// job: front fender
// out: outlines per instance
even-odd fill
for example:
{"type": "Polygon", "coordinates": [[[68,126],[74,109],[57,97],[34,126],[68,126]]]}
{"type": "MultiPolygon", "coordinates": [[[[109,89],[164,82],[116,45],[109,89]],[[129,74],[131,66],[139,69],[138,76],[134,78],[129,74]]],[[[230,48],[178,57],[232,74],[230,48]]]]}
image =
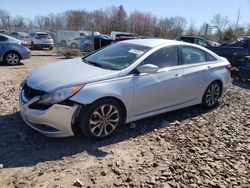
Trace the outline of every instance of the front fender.
{"type": "Polygon", "coordinates": [[[84,105],[93,103],[93,102],[102,98],[109,97],[113,97],[119,99],[125,105],[127,112],[127,116],[130,116],[133,106],[133,84],[134,80],[132,75],[129,76],[121,77],[109,80],[87,84],[76,94],[69,99],[71,100],[84,105]]]}

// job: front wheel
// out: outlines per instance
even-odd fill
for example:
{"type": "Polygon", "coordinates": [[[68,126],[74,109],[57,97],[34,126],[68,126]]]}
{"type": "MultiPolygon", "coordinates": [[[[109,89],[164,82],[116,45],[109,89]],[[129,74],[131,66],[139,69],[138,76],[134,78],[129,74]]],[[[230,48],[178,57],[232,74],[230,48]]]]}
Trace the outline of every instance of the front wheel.
{"type": "Polygon", "coordinates": [[[110,99],[102,99],[95,102],[88,107],[80,113],[80,128],[82,132],[86,137],[97,140],[101,140],[106,138],[110,136],[115,133],[115,132],[122,123],[123,121],[123,116],[122,109],[120,105],[117,101],[110,99]]]}
{"type": "Polygon", "coordinates": [[[5,64],[10,65],[16,65],[20,63],[20,57],[18,53],[14,52],[7,52],[4,56],[3,60],[5,64]]]}
{"type": "Polygon", "coordinates": [[[207,108],[214,108],[218,103],[218,101],[220,97],[222,92],[222,88],[220,83],[218,81],[214,81],[216,82],[213,82],[209,85],[204,94],[202,100],[202,105],[207,108]]]}

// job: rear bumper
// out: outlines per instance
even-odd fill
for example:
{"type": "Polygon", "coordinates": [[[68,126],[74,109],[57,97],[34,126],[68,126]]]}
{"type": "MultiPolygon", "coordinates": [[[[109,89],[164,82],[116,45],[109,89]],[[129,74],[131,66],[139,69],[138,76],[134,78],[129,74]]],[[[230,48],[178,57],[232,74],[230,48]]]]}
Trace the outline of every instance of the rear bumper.
{"type": "Polygon", "coordinates": [[[48,48],[53,47],[53,44],[34,44],[35,47],[42,48],[48,48]]]}
{"type": "Polygon", "coordinates": [[[72,123],[74,115],[78,106],[78,105],[73,106],[69,106],[57,104],[52,105],[51,107],[45,110],[29,109],[29,105],[37,101],[38,100],[37,96],[29,101],[30,102],[24,103],[22,98],[23,96],[21,91],[19,98],[20,111],[22,118],[28,126],[46,136],[53,137],[62,137],[73,136],[74,134],[72,128],[72,123]]]}
{"type": "Polygon", "coordinates": [[[31,52],[30,51],[28,52],[22,53],[21,57],[22,55],[22,59],[29,59],[31,56],[31,52]]]}

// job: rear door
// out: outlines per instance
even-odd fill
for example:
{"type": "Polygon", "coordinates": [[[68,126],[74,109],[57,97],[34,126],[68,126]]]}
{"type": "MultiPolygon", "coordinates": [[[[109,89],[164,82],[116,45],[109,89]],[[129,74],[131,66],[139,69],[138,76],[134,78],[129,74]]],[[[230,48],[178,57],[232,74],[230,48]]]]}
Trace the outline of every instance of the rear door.
{"type": "Polygon", "coordinates": [[[182,93],[183,97],[183,101],[194,101],[200,99],[202,95],[203,96],[205,89],[207,86],[207,80],[210,80],[210,71],[212,71],[215,66],[214,61],[216,61],[216,59],[206,52],[198,48],[189,46],[181,46],[180,49],[183,63],[182,68],[183,66],[183,89],[182,93]]]}

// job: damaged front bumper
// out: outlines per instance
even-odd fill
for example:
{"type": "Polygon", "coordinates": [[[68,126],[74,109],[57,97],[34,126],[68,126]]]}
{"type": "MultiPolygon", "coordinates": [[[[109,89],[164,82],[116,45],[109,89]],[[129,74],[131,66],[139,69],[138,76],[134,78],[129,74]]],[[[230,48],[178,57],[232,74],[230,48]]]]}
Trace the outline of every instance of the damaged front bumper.
{"type": "Polygon", "coordinates": [[[28,126],[46,136],[53,137],[62,137],[73,136],[74,134],[72,129],[72,125],[74,122],[75,118],[74,118],[77,112],[77,108],[80,106],[76,104],[72,106],[63,105],[59,104],[55,104],[50,107],[49,108],[44,110],[38,109],[31,109],[29,106],[39,100],[38,96],[34,98],[27,102],[26,103],[26,99],[24,96],[22,90],[19,97],[20,110],[21,116],[28,126]]]}

